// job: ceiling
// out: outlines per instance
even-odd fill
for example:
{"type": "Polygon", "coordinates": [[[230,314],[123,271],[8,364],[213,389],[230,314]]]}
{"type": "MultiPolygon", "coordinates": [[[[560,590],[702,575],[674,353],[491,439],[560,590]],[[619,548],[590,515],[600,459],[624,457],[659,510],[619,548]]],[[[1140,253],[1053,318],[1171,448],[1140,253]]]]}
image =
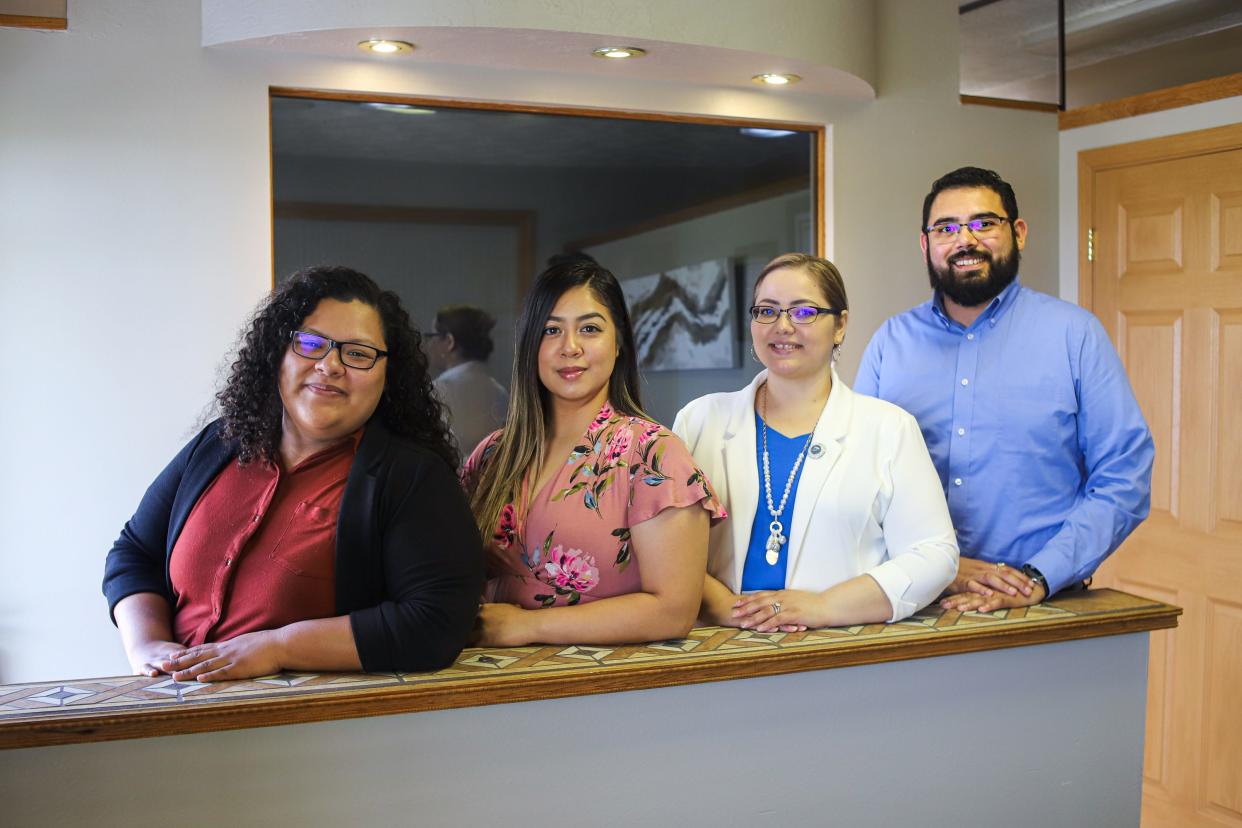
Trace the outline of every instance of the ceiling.
{"type": "MultiPolygon", "coordinates": [[[[1027,91],[1042,93],[1036,99],[1056,101],[1058,92],[1057,68],[1058,34],[1056,0],[997,0],[988,4],[965,3],[960,14],[962,94],[1019,98],[1014,92],[1026,86],[1027,91]]],[[[1165,47],[1233,29],[1242,37],[1242,3],[1237,0],[1066,0],[1066,67],[1068,73],[1147,52],[1169,55],[1165,47]]],[[[1202,79],[1214,76],[1220,72],[1219,60],[1202,79]]],[[[1242,50],[1238,51],[1235,71],[1242,71],[1242,50]]],[[[1113,98],[1135,93],[1120,89],[1113,98]]]]}
{"type": "Polygon", "coordinates": [[[485,166],[610,168],[672,171],[696,167],[759,171],[772,180],[806,174],[812,144],[807,137],[757,138],[741,134],[738,127],[597,117],[549,116],[543,114],[424,106],[425,115],[384,110],[362,102],[273,97],[272,102],[272,147],[276,156],[327,158],[395,163],[485,166]]]}

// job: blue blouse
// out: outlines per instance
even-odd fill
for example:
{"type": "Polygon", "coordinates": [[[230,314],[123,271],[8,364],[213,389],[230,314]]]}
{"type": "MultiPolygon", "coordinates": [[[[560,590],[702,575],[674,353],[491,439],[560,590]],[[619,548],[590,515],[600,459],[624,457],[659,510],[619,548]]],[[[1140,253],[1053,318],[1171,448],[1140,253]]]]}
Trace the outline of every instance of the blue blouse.
{"type": "MultiPolygon", "coordinates": [[[[741,591],[778,590],[785,588],[789,541],[781,546],[777,563],[770,566],[766,560],[766,547],[770,532],[769,528],[772,518],[767,506],[766,489],[763,482],[763,419],[755,412],[756,446],[755,452],[760,484],[758,497],[759,501],[751,531],[750,540],[743,570],[741,591]]],[[[790,438],[769,427],[767,437],[773,506],[779,507],[784,488],[799,454],[806,444],[809,434],[790,438]]],[[[800,479],[805,466],[804,459],[792,484],[789,498],[780,514],[784,535],[788,538],[800,479]]]]}

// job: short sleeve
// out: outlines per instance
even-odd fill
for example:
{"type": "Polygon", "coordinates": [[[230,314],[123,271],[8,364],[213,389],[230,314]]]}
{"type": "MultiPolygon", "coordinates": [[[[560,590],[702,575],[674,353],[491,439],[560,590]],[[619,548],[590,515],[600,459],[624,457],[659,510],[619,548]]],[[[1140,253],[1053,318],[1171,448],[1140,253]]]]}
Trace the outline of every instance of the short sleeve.
{"type": "Polygon", "coordinates": [[[712,486],[681,439],[658,424],[637,420],[631,425],[632,444],[629,453],[629,526],[634,525],[653,518],[667,508],[678,508],[698,504],[709,512],[713,525],[727,516],[712,486]]]}

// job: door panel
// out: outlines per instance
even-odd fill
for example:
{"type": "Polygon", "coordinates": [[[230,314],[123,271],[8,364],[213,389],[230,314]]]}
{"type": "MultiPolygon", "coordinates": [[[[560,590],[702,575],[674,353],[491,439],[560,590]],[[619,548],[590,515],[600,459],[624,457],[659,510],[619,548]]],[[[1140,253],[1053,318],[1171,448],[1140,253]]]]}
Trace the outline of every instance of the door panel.
{"type": "Polygon", "coordinates": [[[1179,628],[1151,636],[1142,824],[1151,828],[1242,826],[1242,126],[1217,131],[1215,143],[1183,136],[1083,153],[1083,166],[1088,172],[1084,218],[1094,230],[1097,260],[1082,271],[1091,283],[1081,291],[1118,348],[1156,443],[1151,516],[1101,568],[1096,581],[1184,607],[1179,628]]]}

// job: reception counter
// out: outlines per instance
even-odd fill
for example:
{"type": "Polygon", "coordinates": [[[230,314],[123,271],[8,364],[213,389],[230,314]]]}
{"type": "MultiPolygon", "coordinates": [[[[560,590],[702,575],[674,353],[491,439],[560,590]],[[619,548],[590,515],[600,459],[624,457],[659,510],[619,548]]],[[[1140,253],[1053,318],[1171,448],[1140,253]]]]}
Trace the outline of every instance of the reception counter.
{"type": "Polygon", "coordinates": [[[958,614],[929,609],[904,622],[783,634],[700,627],[684,639],[631,646],[552,646],[468,650],[449,668],[430,674],[286,674],[244,681],[197,684],[130,676],[0,686],[0,789],[5,826],[91,820],[124,825],[164,824],[204,815],[233,823],[474,825],[501,820],[552,824],[741,824],[761,820],[782,824],[896,825],[905,820],[953,820],[955,825],[1138,825],[1148,632],[1175,626],[1180,608],[1110,590],[1092,590],[1021,610],[958,614]]]}

